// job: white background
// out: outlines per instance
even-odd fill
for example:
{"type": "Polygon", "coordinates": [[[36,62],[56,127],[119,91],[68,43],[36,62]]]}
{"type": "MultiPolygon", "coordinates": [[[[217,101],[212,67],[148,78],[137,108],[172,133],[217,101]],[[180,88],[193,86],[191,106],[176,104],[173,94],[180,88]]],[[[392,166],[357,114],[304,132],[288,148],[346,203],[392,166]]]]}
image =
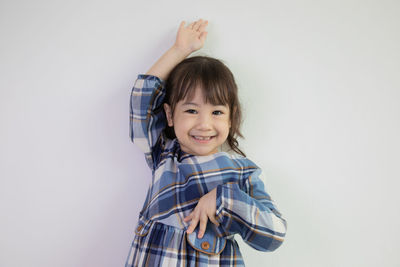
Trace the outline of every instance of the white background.
{"type": "Polygon", "coordinates": [[[400,266],[398,254],[400,215],[399,209],[400,147],[400,5],[398,1],[310,1],[213,1],[99,1],[1,0],[0,5],[0,241],[0,267],[124,266],[139,212],[142,206],[150,177],[143,155],[129,140],[129,95],[137,74],[145,72],[174,41],[177,28],[181,20],[192,21],[200,18],[209,19],[209,34],[205,46],[199,53],[222,59],[231,69],[237,79],[245,116],[243,131],[246,139],[239,142],[249,158],[264,169],[267,189],[288,222],[287,238],[282,246],[273,253],[258,252],[249,247],[237,236],[247,266],[311,267],[400,266]]]}

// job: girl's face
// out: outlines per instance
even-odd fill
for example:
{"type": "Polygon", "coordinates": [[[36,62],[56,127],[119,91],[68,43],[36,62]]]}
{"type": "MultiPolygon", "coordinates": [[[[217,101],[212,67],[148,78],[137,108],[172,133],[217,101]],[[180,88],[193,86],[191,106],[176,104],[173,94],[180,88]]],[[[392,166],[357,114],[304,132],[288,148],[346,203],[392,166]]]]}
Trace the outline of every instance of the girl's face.
{"type": "Polygon", "coordinates": [[[194,155],[203,156],[210,155],[218,152],[218,148],[225,142],[228,136],[231,125],[230,120],[229,107],[226,105],[213,105],[204,101],[202,90],[198,87],[192,100],[186,98],[178,102],[176,106],[172,117],[171,109],[168,104],[164,104],[164,107],[167,117],[169,127],[174,127],[175,134],[180,144],[182,150],[187,153],[194,155]]]}

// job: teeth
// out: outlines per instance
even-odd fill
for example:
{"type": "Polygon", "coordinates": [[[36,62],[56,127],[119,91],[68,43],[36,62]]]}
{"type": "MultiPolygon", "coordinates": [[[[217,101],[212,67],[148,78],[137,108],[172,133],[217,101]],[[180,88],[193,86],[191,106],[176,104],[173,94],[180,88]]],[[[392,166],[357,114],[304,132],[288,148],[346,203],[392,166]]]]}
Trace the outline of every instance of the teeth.
{"type": "Polygon", "coordinates": [[[212,137],[204,137],[198,136],[194,136],[195,139],[202,140],[208,140],[212,137]]]}

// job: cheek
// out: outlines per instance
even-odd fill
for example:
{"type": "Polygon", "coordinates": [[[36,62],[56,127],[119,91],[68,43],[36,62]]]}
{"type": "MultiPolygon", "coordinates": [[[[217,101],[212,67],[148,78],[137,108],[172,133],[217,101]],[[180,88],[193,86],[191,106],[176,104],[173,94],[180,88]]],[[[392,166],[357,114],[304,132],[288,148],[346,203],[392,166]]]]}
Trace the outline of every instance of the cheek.
{"type": "Polygon", "coordinates": [[[178,117],[174,118],[174,126],[175,130],[182,131],[188,130],[191,126],[191,120],[181,116],[176,116],[178,117]]]}
{"type": "Polygon", "coordinates": [[[225,131],[229,132],[230,126],[230,124],[228,120],[221,120],[223,121],[219,121],[217,125],[218,125],[218,127],[221,131],[225,131]]]}

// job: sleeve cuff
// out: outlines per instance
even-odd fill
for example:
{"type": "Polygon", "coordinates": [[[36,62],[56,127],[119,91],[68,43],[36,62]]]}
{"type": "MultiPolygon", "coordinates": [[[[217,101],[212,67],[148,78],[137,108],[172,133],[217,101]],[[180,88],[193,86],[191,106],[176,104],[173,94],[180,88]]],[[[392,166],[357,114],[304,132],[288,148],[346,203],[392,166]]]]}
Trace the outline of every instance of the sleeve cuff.
{"type": "Polygon", "coordinates": [[[216,218],[219,223],[222,223],[223,217],[222,213],[223,207],[224,207],[222,198],[223,190],[223,186],[224,185],[220,184],[217,186],[216,197],[216,218]]]}
{"type": "Polygon", "coordinates": [[[148,80],[156,80],[163,84],[166,82],[162,79],[156,76],[147,74],[139,74],[137,78],[139,79],[148,80]]]}

